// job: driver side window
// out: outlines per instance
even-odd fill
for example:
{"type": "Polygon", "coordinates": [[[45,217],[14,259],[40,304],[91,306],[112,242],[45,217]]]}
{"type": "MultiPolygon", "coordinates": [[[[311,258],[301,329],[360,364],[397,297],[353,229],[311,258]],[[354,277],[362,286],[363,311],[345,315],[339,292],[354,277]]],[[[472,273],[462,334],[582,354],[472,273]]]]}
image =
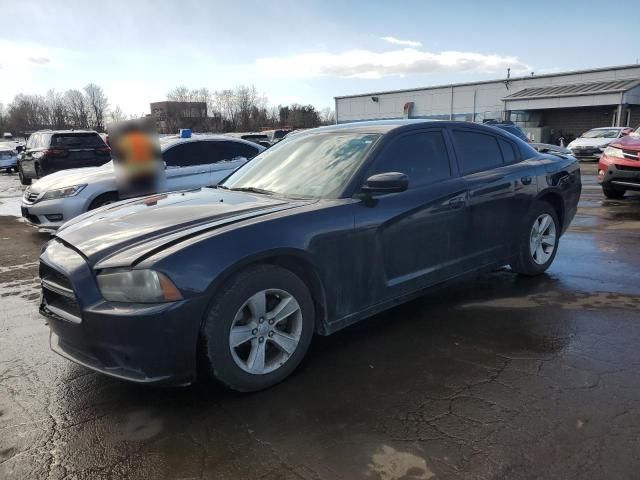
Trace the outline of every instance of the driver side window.
{"type": "Polygon", "coordinates": [[[449,157],[443,135],[440,130],[432,130],[405,134],[394,139],[383,151],[381,155],[376,161],[369,176],[387,172],[398,172],[403,173],[409,177],[409,189],[414,188],[448,178],[452,175],[449,157]]]}

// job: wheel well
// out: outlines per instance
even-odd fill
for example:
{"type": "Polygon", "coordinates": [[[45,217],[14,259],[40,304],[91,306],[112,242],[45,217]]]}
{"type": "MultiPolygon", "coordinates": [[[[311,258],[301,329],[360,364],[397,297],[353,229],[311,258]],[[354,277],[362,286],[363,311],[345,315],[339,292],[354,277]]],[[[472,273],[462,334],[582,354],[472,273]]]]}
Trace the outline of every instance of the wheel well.
{"type": "Polygon", "coordinates": [[[238,272],[251,267],[262,264],[269,264],[278,266],[289,270],[295,274],[306,284],[310,291],[314,303],[316,323],[315,328],[316,332],[321,334],[323,333],[327,315],[325,290],[321,280],[316,270],[310,262],[305,260],[294,254],[279,254],[271,256],[264,257],[229,270],[216,280],[215,285],[219,285],[238,272]]]}
{"type": "Polygon", "coordinates": [[[92,199],[89,205],[88,210],[95,208],[94,206],[96,201],[104,197],[114,197],[118,200],[118,192],[114,191],[109,191],[98,195],[92,199]]]}
{"type": "Polygon", "coordinates": [[[564,204],[561,196],[556,193],[549,192],[542,195],[539,199],[548,203],[553,207],[556,212],[560,226],[562,232],[564,225],[564,204]]]}

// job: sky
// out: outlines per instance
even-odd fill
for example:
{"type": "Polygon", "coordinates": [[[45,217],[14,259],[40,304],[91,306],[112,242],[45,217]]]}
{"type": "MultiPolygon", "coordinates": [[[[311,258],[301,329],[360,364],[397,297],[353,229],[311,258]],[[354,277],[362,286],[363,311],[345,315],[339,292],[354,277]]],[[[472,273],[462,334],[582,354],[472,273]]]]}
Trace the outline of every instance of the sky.
{"type": "Polygon", "coordinates": [[[0,16],[3,26],[0,32],[0,103],[8,104],[17,93],[45,94],[47,90],[80,89],[91,81],[103,87],[113,108],[117,105],[128,114],[149,113],[149,102],[164,100],[167,92],[177,85],[215,90],[253,84],[273,105],[294,103],[313,104],[318,108],[333,107],[335,96],[505,77],[508,67],[514,76],[638,63],[640,32],[636,16],[623,14],[630,5],[608,13],[583,1],[476,1],[288,0],[256,1],[130,0],[126,1],[0,0],[0,16]]]}

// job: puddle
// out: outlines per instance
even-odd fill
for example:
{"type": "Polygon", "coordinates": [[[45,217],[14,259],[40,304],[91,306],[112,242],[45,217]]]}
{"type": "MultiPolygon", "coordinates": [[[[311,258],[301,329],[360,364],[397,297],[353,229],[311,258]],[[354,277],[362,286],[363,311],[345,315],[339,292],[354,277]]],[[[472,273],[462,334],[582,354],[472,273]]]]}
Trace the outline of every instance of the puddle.
{"type": "Polygon", "coordinates": [[[489,308],[500,308],[511,309],[556,306],[565,310],[588,310],[611,309],[630,309],[635,310],[640,309],[640,298],[636,295],[628,295],[610,292],[596,292],[592,293],[578,292],[570,294],[552,291],[547,293],[533,294],[520,297],[506,297],[465,304],[458,308],[474,308],[478,307],[489,308]]]}

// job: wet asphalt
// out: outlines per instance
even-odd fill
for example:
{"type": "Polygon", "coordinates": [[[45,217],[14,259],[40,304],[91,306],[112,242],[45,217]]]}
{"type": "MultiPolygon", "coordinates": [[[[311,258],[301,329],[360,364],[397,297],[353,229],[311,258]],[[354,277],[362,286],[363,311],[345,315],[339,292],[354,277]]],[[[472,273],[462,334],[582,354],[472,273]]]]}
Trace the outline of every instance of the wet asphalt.
{"type": "MultiPolygon", "coordinates": [[[[545,276],[521,279],[506,269],[454,284],[328,337],[317,337],[305,361],[291,378],[268,391],[247,395],[233,394],[211,384],[175,389],[141,387],[97,374],[58,357],[48,348],[48,329],[37,312],[37,255],[47,238],[9,216],[0,217],[0,479],[206,478],[219,479],[625,479],[640,478],[640,195],[630,196],[621,201],[605,200],[595,182],[593,164],[583,166],[584,189],[578,215],[562,241],[555,263],[545,276]]],[[[16,181],[3,174],[0,186],[16,181]]]]}

